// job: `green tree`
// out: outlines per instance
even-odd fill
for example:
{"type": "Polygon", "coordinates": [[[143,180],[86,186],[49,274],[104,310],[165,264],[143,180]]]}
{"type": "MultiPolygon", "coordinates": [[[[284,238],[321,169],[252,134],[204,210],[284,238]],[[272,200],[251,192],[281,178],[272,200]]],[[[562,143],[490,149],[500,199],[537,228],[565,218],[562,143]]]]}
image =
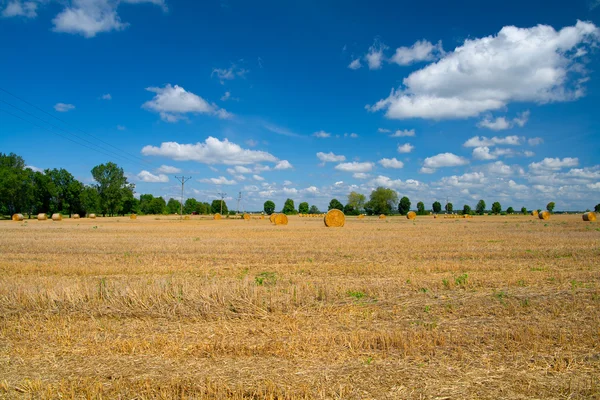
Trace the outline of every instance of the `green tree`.
{"type": "Polygon", "coordinates": [[[463,212],[462,210],[463,215],[469,215],[471,212],[471,207],[468,205],[466,203],[463,207],[463,212]]]}
{"type": "Polygon", "coordinates": [[[526,207],[522,207],[521,209],[521,213],[524,215],[527,215],[528,213],[527,209],[526,207]]]}
{"type": "Polygon", "coordinates": [[[484,200],[480,200],[477,204],[476,207],[476,211],[479,215],[483,215],[485,211],[486,205],[485,201],[484,200]]]}
{"type": "Polygon", "coordinates": [[[360,215],[360,211],[355,209],[351,204],[346,204],[343,211],[345,215],[360,215]]]}
{"type": "Polygon", "coordinates": [[[148,206],[148,213],[158,215],[163,214],[168,211],[167,210],[167,205],[163,197],[154,197],[150,202],[148,206]]]}
{"type": "Polygon", "coordinates": [[[212,201],[210,208],[212,214],[216,214],[218,213],[222,215],[224,215],[228,214],[228,209],[225,201],[223,200],[216,199],[212,201]]]}
{"type": "Polygon", "coordinates": [[[347,205],[349,205],[359,214],[364,209],[365,201],[366,203],[366,198],[363,194],[352,191],[348,195],[347,205]]]}
{"type": "Polygon", "coordinates": [[[140,209],[140,201],[136,198],[132,196],[130,197],[126,197],[123,202],[121,212],[121,214],[125,215],[126,214],[138,214],[140,209]]]}
{"type": "Polygon", "coordinates": [[[80,200],[84,211],[82,214],[99,213],[100,207],[100,200],[97,188],[94,186],[85,186],[81,194],[80,200]]]}
{"type": "Polygon", "coordinates": [[[594,207],[595,212],[600,212],[600,203],[598,204],[594,207]]]}
{"type": "Polygon", "coordinates": [[[167,203],[167,210],[169,214],[179,214],[181,210],[181,202],[175,199],[172,198],[171,197],[167,203]]]}
{"type": "Polygon", "coordinates": [[[8,154],[0,153],[0,209],[2,209],[2,213],[12,214],[18,212],[24,211],[28,189],[30,185],[23,158],[13,153],[8,154]]]}
{"type": "Polygon", "coordinates": [[[442,204],[438,201],[435,201],[432,205],[432,209],[434,213],[440,213],[442,208],[441,205],[442,204]]]}
{"type": "Polygon", "coordinates": [[[306,202],[301,202],[299,205],[298,212],[302,214],[308,214],[309,210],[309,204],[306,202]]]}
{"type": "Polygon", "coordinates": [[[188,198],[184,203],[184,205],[183,210],[185,214],[191,214],[195,212],[200,214],[197,210],[199,202],[194,198],[188,198]]]}
{"type": "Polygon", "coordinates": [[[553,213],[553,211],[555,207],[555,203],[553,202],[549,202],[546,207],[547,210],[551,213],[553,213]]]}
{"type": "Polygon", "coordinates": [[[275,210],[276,205],[275,204],[273,201],[269,200],[267,200],[264,204],[264,211],[267,215],[271,215],[275,210]]]}
{"type": "Polygon", "coordinates": [[[420,200],[417,204],[417,214],[420,215],[426,215],[425,207],[423,202],[421,201],[420,200]]]}
{"type": "Polygon", "coordinates": [[[128,183],[127,179],[124,174],[123,169],[118,167],[115,163],[109,162],[106,164],[101,164],[93,168],[91,172],[93,177],[96,182],[100,200],[100,208],[103,215],[108,214],[112,216],[119,211],[125,198],[132,196],[135,185],[128,183]]]}
{"type": "Polygon", "coordinates": [[[398,201],[398,197],[397,193],[393,190],[388,188],[379,187],[372,191],[370,195],[370,200],[366,203],[364,207],[367,214],[372,215],[383,214],[387,215],[392,213],[396,209],[398,201]]]}
{"type": "Polygon", "coordinates": [[[294,202],[293,200],[288,198],[285,202],[282,211],[283,214],[289,215],[293,215],[297,213],[296,208],[295,210],[294,202]]]}
{"type": "Polygon", "coordinates": [[[48,178],[48,191],[51,197],[51,212],[63,212],[71,214],[78,213],[82,210],[80,199],[83,189],[83,185],[78,181],[66,169],[45,169],[45,174],[48,178]]]}
{"type": "Polygon", "coordinates": [[[491,208],[492,213],[497,214],[499,214],[502,210],[501,204],[498,202],[494,202],[492,205],[492,210],[491,208]]]}
{"type": "Polygon", "coordinates": [[[404,196],[400,200],[398,204],[398,211],[400,215],[406,215],[410,210],[411,203],[408,197],[404,196]]]}
{"type": "Polygon", "coordinates": [[[453,211],[453,204],[450,202],[449,202],[445,205],[445,209],[447,213],[452,213],[453,211]]]}
{"type": "Polygon", "coordinates": [[[507,214],[513,214],[514,212],[514,211],[513,207],[508,207],[506,211],[507,214]]]}
{"type": "Polygon", "coordinates": [[[140,212],[144,214],[150,214],[149,208],[151,202],[154,198],[155,197],[151,194],[144,194],[140,196],[140,212]]]}
{"type": "Polygon", "coordinates": [[[312,205],[309,210],[309,213],[312,214],[320,214],[320,211],[317,206],[313,205],[312,205]]]}
{"type": "Polygon", "coordinates": [[[342,203],[336,199],[335,198],[331,200],[328,207],[328,210],[335,209],[342,211],[344,210],[344,207],[342,203]]]}

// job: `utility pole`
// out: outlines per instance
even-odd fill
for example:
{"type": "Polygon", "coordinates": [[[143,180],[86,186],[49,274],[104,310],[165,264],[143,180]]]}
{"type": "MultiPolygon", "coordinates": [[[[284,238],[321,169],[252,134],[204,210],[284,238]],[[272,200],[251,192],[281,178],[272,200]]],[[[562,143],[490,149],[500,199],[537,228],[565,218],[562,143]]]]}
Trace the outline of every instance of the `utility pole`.
{"type": "Polygon", "coordinates": [[[237,203],[237,214],[239,214],[240,206],[240,202],[242,199],[242,192],[240,191],[238,196],[237,203]]]}
{"type": "Polygon", "coordinates": [[[221,204],[220,213],[222,216],[223,202],[224,197],[228,194],[221,192],[220,193],[216,193],[221,197],[221,204]]]}
{"type": "Polygon", "coordinates": [[[176,179],[181,182],[181,193],[180,212],[180,219],[183,219],[183,205],[184,189],[184,183],[191,179],[191,177],[185,177],[183,176],[179,177],[175,176],[176,179]]]}

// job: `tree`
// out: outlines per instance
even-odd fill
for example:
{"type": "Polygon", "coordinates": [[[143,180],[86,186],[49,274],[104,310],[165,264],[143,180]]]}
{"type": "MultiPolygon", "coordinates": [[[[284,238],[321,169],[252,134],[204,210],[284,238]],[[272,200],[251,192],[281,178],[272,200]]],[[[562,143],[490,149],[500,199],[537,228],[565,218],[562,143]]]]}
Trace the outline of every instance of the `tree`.
{"type": "Polygon", "coordinates": [[[81,194],[80,200],[84,211],[84,214],[97,213],[100,211],[100,200],[97,188],[94,186],[85,186],[81,194]]]}
{"type": "Polygon", "coordinates": [[[140,195],[140,212],[144,214],[150,214],[149,209],[150,202],[155,198],[152,194],[142,194],[144,195],[140,195]]]}
{"type": "Polygon", "coordinates": [[[417,204],[417,214],[420,215],[425,215],[426,213],[424,203],[421,201],[420,200],[417,204]]]}
{"type": "Polygon", "coordinates": [[[347,205],[349,205],[359,214],[364,209],[365,201],[366,203],[366,198],[363,194],[352,191],[348,195],[347,205]]]}
{"type": "Polygon", "coordinates": [[[306,202],[301,202],[299,205],[298,212],[302,214],[308,214],[309,210],[309,204],[306,202]]]}
{"type": "Polygon", "coordinates": [[[595,212],[600,212],[600,203],[598,204],[594,207],[595,212]]]}
{"type": "Polygon", "coordinates": [[[497,214],[499,214],[502,210],[501,204],[498,202],[494,202],[491,209],[492,213],[497,214]]]}
{"type": "Polygon", "coordinates": [[[356,209],[350,204],[346,204],[343,211],[345,215],[360,215],[360,211],[356,209]]]}
{"type": "Polygon", "coordinates": [[[449,202],[445,205],[445,209],[447,213],[452,213],[453,211],[453,204],[450,202],[449,202]]]}
{"type": "Polygon", "coordinates": [[[62,169],[49,169],[45,170],[45,174],[48,178],[48,191],[51,197],[51,212],[67,212],[70,214],[79,213],[82,209],[80,198],[84,186],[78,181],[67,170],[60,168],[62,169]]]}
{"type": "Polygon", "coordinates": [[[441,203],[439,201],[435,201],[432,205],[432,209],[434,213],[440,213],[442,208],[441,207],[441,203]]]}
{"type": "Polygon", "coordinates": [[[547,210],[551,213],[553,213],[553,211],[555,207],[555,203],[553,202],[549,202],[546,207],[547,210]]]}
{"type": "Polygon", "coordinates": [[[183,212],[186,214],[191,214],[195,212],[199,213],[198,212],[197,209],[199,204],[200,204],[196,199],[192,198],[188,198],[184,203],[183,212]]]}
{"type": "Polygon", "coordinates": [[[100,204],[100,208],[103,215],[109,214],[111,216],[118,212],[125,197],[132,196],[135,185],[128,183],[127,179],[124,175],[123,169],[118,167],[115,163],[109,162],[106,164],[100,164],[92,169],[92,175],[97,184],[96,186],[99,194],[100,204]]]}
{"type": "Polygon", "coordinates": [[[148,213],[158,215],[163,214],[168,211],[167,209],[167,205],[163,197],[154,197],[150,202],[148,206],[148,213]]]}
{"type": "Polygon", "coordinates": [[[25,201],[24,187],[27,183],[27,177],[25,169],[25,163],[23,158],[13,153],[7,154],[0,153],[0,208],[2,208],[2,213],[6,213],[11,214],[22,211],[25,201]]]}
{"type": "Polygon", "coordinates": [[[275,204],[273,201],[269,200],[267,200],[264,204],[264,211],[267,215],[271,215],[275,210],[275,204]]]}
{"type": "Polygon", "coordinates": [[[179,200],[176,200],[172,198],[170,198],[167,204],[167,210],[169,214],[179,214],[181,210],[181,204],[179,200]]]}
{"type": "Polygon", "coordinates": [[[216,214],[218,213],[222,215],[226,215],[228,213],[228,209],[225,201],[223,200],[216,199],[214,200],[213,200],[210,206],[210,209],[212,214],[216,214]]]}
{"type": "Polygon", "coordinates": [[[506,211],[507,214],[513,214],[514,212],[514,211],[513,207],[508,207],[506,211]]]}
{"type": "Polygon", "coordinates": [[[288,198],[285,202],[284,205],[282,212],[284,214],[289,215],[293,215],[297,213],[296,208],[295,210],[294,202],[293,200],[288,198]]]}
{"type": "Polygon", "coordinates": [[[526,207],[522,207],[521,209],[521,213],[524,215],[527,215],[528,213],[527,209],[526,207]]]}
{"type": "Polygon", "coordinates": [[[320,211],[317,206],[313,205],[312,205],[309,210],[309,213],[312,214],[320,214],[320,211]]]}
{"type": "Polygon", "coordinates": [[[486,204],[484,200],[480,200],[477,204],[476,207],[476,211],[479,215],[483,215],[484,211],[485,213],[486,204]]]}
{"type": "Polygon", "coordinates": [[[335,198],[331,200],[328,207],[328,210],[337,209],[341,211],[345,210],[344,209],[344,207],[342,203],[336,199],[335,198]]]}
{"type": "Polygon", "coordinates": [[[398,197],[397,193],[393,190],[388,188],[379,187],[372,191],[370,195],[370,200],[366,203],[364,207],[366,212],[370,215],[383,214],[387,215],[392,213],[393,210],[396,209],[398,201],[398,197]]]}
{"type": "Polygon", "coordinates": [[[463,212],[462,210],[463,215],[469,215],[471,212],[471,207],[468,205],[466,203],[463,207],[463,212]]]}
{"type": "Polygon", "coordinates": [[[408,197],[404,196],[400,200],[398,204],[398,211],[400,215],[406,215],[410,210],[411,203],[408,197]]]}

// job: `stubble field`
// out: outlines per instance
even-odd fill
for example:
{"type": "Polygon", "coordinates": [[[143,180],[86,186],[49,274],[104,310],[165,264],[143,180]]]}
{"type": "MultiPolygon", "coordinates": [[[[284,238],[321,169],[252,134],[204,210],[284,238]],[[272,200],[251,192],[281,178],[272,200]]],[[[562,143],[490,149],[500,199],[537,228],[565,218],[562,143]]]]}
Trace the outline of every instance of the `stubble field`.
{"type": "Polygon", "coordinates": [[[272,226],[268,220],[213,220],[197,217],[181,222],[172,217],[107,218],[53,221],[0,222],[0,398],[121,398],[125,399],[176,398],[290,399],[509,398],[600,398],[600,224],[581,222],[581,216],[553,216],[549,222],[524,216],[435,219],[427,215],[413,222],[403,218],[365,219],[347,218],[345,228],[324,228],[322,219],[291,217],[288,226],[272,226]]]}

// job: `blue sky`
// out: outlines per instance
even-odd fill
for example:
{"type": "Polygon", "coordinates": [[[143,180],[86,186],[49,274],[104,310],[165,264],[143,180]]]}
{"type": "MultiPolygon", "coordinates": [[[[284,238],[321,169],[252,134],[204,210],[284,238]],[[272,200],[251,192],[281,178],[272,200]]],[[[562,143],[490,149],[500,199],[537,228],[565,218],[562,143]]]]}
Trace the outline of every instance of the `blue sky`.
{"type": "Polygon", "coordinates": [[[499,200],[503,207],[543,208],[551,200],[562,210],[591,208],[600,201],[599,81],[600,2],[580,0],[565,2],[465,2],[458,6],[443,2],[412,3],[388,2],[251,2],[231,0],[195,2],[171,0],[0,0],[0,89],[0,151],[21,154],[29,165],[38,168],[66,168],[85,183],[91,183],[91,167],[111,160],[123,167],[138,192],[176,198],[180,190],[174,175],[193,176],[186,186],[186,196],[209,202],[221,191],[233,199],[242,190],[244,210],[259,210],[266,199],[274,200],[279,210],[287,197],[325,208],[331,198],[345,199],[350,190],[368,194],[377,186],[391,187],[415,203],[451,200],[457,208],[483,199],[489,204],[499,200]],[[50,132],[54,131],[88,147],[82,146],[50,132]],[[32,105],[63,120],[52,119],[32,105]]]}

